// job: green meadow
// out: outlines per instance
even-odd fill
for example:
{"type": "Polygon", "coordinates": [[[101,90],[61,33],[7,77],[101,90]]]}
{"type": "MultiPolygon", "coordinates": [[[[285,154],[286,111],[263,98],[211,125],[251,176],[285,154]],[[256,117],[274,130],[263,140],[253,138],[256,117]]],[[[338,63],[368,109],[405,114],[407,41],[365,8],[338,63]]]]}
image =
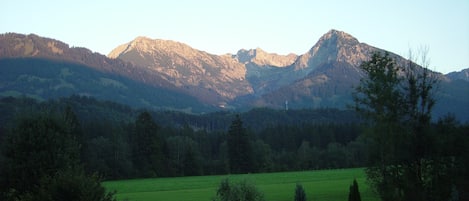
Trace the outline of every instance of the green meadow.
{"type": "Polygon", "coordinates": [[[290,172],[272,173],[247,174],[233,175],[201,176],[189,177],[167,178],[141,179],[110,181],[104,182],[103,185],[110,191],[115,190],[118,200],[143,201],[157,200],[174,201],[209,201],[215,196],[216,190],[221,180],[226,178],[234,182],[242,180],[246,180],[255,184],[264,194],[267,201],[289,201],[294,199],[294,191],[297,183],[302,184],[305,189],[308,200],[321,201],[346,201],[348,198],[349,187],[355,177],[357,180],[363,201],[373,201],[378,200],[377,196],[372,193],[367,183],[363,169],[357,168],[355,169],[321,170],[313,171],[290,172]]]}

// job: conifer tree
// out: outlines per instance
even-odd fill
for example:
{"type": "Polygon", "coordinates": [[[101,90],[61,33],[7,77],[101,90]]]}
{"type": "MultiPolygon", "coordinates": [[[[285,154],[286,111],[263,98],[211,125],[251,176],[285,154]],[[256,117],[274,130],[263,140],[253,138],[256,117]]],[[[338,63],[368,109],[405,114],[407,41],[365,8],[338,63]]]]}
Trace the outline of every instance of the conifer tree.
{"type": "Polygon", "coordinates": [[[109,193],[102,187],[98,178],[88,176],[85,174],[79,159],[79,148],[78,144],[73,136],[72,128],[66,119],[62,118],[58,115],[47,113],[40,113],[38,114],[29,114],[19,118],[15,125],[9,132],[6,137],[6,146],[1,150],[4,160],[0,162],[1,169],[0,172],[0,200],[51,200],[49,201],[68,200],[72,201],[76,200],[103,201],[114,200],[113,193],[109,193]]]}
{"type": "Polygon", "coordinates": [[[357,179],[354,179],[352,185],[351,184],[349,194],[348,201],[361,201],[361,198],[359,190],[357,181],[355,180],[357,179]]]}
{"type": "Polygon", "coordinates": [[[227,138],[228,152],[228,156],[230,171],[233,173],[247,173],[253,170],[252,168],[253,164],[252,159],[253,155],[250,140],[245,128],[243,127],[243,123],[237,114],[236,117],[232,122],[229,129],[227,138]]]}
{"type": "Polygon", "coordinates": [[[301,184],[297,184],[296,187],[295,192],[295,196],[294,201],[304,201],[308,200],[306,198],[306,194],[304,189],[302,185],[301,184]]]}
{"type": "Polygon", "coordinates": [[[130,137],[131,144],[132,158],[133,163],[137,171],[137,176],[150,177],[158,175],[162,162],[163,157],[162,150],[162,142],[158,134],[158,127],[154,120],[149,112],[146,111],[139,114],[135,122],[135,127],[133,132],[130,137]]]}

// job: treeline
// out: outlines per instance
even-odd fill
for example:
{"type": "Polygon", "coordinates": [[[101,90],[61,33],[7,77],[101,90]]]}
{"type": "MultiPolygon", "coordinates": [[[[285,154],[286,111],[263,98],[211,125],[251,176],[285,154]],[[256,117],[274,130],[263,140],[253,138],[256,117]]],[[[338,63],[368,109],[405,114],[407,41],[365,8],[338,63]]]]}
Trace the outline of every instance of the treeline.
{"type": "MultiPolygon", "coordinates": [[[[337,168],[361,167],[366,166],[367,156],[367,140],[359,134],[363,132],[363,122],[351,111],[342,111],[333,109],[280,111],[267,109],[255,109],[238,115],[231,112],[220,112],[201,115],[194,115],[171,111],[154,111],[136,110],[127,106],[107,101],[99,101],[89,97],[74,96],[67,98],[42,102],[26,98],[4,98],[0,100],[0,139],[11,131],[11,127],[19,117],[40,113],[61,114],[68,110],[76,116],[76,136],[82,136],[78,138],[80,146],[80,155],[85,171],[89,174],[96,173],[107,179],[115,179],[145,177],[164,177],[219,174],[249,172],[269,172],[337,168]],[[242,155],[235,152],[232,144],[238,145],[243,142],[242,155]],[[244,163],[249,161],[241,167],[235,167],[234,164],[244,163]],[[232,136],[243,136],[241,140],[232,136]]],[[[457,125],[454,132],[462,132],[469,127],[457,125]]]]}
{"type": "MultiPolygon", "coordinates": [[[[38,102],[33,99],[8,97],[0,100],[1,124],[1,137],[11,131],[11,127],[19,116],[27,116],[39,113],[64,113],[67,108],[76,116],[77,131],[80,137],[81,157],[87,173],[97,173],[109,179],[162,176],[162,177],[196,175],[224,174],[231,172],[229,163],[227,142],[229,127],[236,118],[236,113],[220,112],[201,115],[193,115],[177,112],[135,110],[127,106],[107,101],[99,101],[89,97],[73,96],[68,98],[43,102],[38,102]]],[[[353,112],[330,109],[314,110],[280,111],[265,109],[256,109],[239,115],[242,126],[246,133],[248,145],[252,151],[249,155],[252,159],[248,172],[264,172],[332,168],[363,166],[362,146],[356,140],[361,128],[353,112]]]]}

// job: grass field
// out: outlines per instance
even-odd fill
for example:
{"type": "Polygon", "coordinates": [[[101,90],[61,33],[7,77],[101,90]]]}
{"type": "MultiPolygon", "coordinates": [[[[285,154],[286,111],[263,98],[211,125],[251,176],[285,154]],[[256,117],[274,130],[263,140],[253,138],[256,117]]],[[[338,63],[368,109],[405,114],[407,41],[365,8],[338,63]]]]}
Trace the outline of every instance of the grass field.
{"type": "Polygon", "coordinates": [[[302,184],[305,189],[308,200],[321,201],[346,201],[348,198],[349,187],[355,177],[357,180],[363,201],[373,201],[378,200],[377,196],[372,193],[367,185],[365,175],[362,169],[340,169],[338,170],[329,170],[294,172],[270,173],[234,175],[205,176],[170,178],[141,179],[112,181],[104,182],[103,185],[109,190],[116,190],[118,200],[145,201],[155,200],[174,201],[210,201],[214,196],[217,188],[222,179],[228,178],[231,181],[235,181],[246,180],[255,184],[264,194],[267,201],[290,201],[294,199],[294,191],[297,183],[302,184]]]}

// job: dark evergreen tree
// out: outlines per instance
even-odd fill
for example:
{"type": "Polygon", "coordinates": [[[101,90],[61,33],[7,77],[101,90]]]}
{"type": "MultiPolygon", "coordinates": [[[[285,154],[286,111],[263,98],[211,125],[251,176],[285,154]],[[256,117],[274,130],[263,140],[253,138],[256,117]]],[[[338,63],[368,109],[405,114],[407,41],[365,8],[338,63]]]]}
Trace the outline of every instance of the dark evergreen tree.
{"type": "Polygon", "coordinates": [[[94,175],[90,176],[86,176],[83,170],[81,168],[77,169],[60,170],[52,177],[48,177],[41,180],[41,185],[42,187],[39,191],[31,200],[44,201],[61,201],[65,200],[70,201],[117,201],[114,197],[114,192],[108,193],[104,187],[100,183],[100,179],[94,175]]]}
{"type": "Polygon", "coordinates": [[[359,190],[358,183],[357,184],[356,179],[354,179],[352,185],[351,184],[349,194],[348,201],[361,201],[361,198],[359,190]]]}
{"type": "Polygon", "coordinates": [[[85,139],[81,125],[75,113],[72,109],[70,105],[67,105],[65,109],[63,116],[63,118],[68,127],[70,131],[70,135],[76,142],[78,146],[80,157],[80,159],[83,163],[86,159],[85,156],[86,144],[85,139]]]}
{"type": "Polygon", "coordinates": [[[243,123],[238,114],[235,119],[232,123],[229,128],[227,139],[228,153],[228,160],[230,172],[235,173],[245,173],[253,171],[252,167],[253,167],[252,156],[253,158],[253,153],[249,137],[246,130],[243,126],[243,123]]]}
{"type": "Polygon", "coordinates": [[[184,155],[183,166],[183,175],[186,176],[192,176],[201,175],[201,167],[200,160],[198,157],[199,154],[198,154],[196,149],[193,147],[191,146],[187,148],[184,155]]]}
{"type": "Polygon", "coordinates": [[[164,156],[162,152],[162,141],[158,133],[158,127],[154,120],[149,112],[146,111],[139,114],[135,122],[135,126],[133,132],[131,133],[130,140],[131,148],[132,152],[131,157],[138,176],[148,177],[152,176],[156,176],[163,173],[159,171],[162,170],[164,156]]]}
{"type": "Polygon", "coordinates": [[[44,177],[52,177],[56,171],[79,165],[78,148],[76,143],[70,135],[70,131],[66,126],[66,124],[57,117],[45,114],[35,114],[21,117],[16,126],[12,129],[7,137],[3,153],[5,160],[3,166],[1,178],[3,178],[2,187],[2,192],[14,191],[15,196],[20,195],[34,191],[34,188],[39,185],[39,181],[44,177]]]}
{"type": "Polygon", "coordinates": [[[304,201],[308,200],[306,198],[306,194],[304,189],[302,185],[301,184],[297,184],[295,190],[295,194],[294,201],[304,201]]]}
{"type": "Polygon", "coordinates": [[[4,157],[1,166],[3,167],[0,171],[0,200],[93,200],[97,201],[106,200],[113,200],[113,195],[105,192],[104,188],[100,184],[99,180],[89,177],[84,174],[79,159],[79,146],[72,134],[72,129],[66,120],[57,115],[46,113],[30,114],[19,118],[17,122],[11,130],[6,139],[6,143],[1,152],[4,157]],[[73,188],[78,186],[84,188],[73,188]]]}
{"type": "Polygon", "coordinates": [[[72,137],[78,144],[78,148],[79,146],[80,150],[84,143],[84,140],[82,128],[77,116],[76,115],[74,111],[72,110],[71,106],[67,106],[65,109],[63,118],[69,129],[72,137]]]}

